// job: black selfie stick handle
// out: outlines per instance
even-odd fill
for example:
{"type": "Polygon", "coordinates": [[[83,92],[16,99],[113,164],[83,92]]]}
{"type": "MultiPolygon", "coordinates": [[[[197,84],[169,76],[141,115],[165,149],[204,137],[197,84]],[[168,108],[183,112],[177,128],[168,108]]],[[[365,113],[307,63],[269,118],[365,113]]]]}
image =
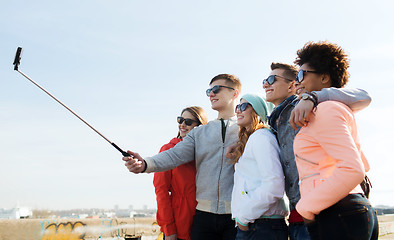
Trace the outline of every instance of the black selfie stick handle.
{"type": "Polygon", "coordinates": [[[124,151],[115,144],[116,143],[111,143],[111,145],[115,147],[117,150],[121,152],[124,157],[129,157],[132,156],[128,153],[124,151]]]}

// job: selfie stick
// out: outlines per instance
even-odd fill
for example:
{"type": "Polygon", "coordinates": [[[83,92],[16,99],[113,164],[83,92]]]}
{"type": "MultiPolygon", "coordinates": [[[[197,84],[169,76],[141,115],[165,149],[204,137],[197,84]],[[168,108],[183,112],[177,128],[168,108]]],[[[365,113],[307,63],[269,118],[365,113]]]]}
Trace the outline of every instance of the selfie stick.
{"type": "Polygon", "coordinates": [[[14,70],[18,71],[18,72],[39,88],[47,94],[64,107],[83,122],[98,134],[108,142],[119,151],[121,152],[123,156],[127,157],[131,155],[120,148],[114,143],[109,140],[103,135],[73,111],[68,107],[47,91],[18,69],[20,62],[21,57],[22,49],[21,47],[18,47],[16,53],[13,65],[14,65],[14,70]]]}

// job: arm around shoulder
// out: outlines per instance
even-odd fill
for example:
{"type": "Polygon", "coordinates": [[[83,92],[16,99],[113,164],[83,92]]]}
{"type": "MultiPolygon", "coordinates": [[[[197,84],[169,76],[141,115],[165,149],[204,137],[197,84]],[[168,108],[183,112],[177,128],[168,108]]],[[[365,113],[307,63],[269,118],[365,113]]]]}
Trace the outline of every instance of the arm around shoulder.
{"type": "Polygon", "coordinates": [[[372,99],[369,94],[365,90],[356,88],[351,89],[330,87],[332,88],[324,88],[320,91],[312,91],[316,94],[319,103],[330,100],[341,102],[351,108],[354,113],[368,107],[372,99]]]}

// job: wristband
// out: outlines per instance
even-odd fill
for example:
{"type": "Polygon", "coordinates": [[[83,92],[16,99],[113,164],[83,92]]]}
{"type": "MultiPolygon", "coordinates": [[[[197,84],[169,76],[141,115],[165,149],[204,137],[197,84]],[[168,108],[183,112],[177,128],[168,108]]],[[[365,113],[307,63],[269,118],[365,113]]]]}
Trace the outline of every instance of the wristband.
{"type": "Polygon", "coordinates": [[[145,160],[143,160],[145,164],[145,166],[142,172],[140,173],[144,173],[145,172],[147,168],[147,164],[145,160]]]}
{"type": "Polygon", "coordinates": [[[313,102],[313,108],[317,108],[316,107],[318,103],[317,101],[317,97],[316,95],[312,93],[306,92],[307,93],[303,93],[301,96],[301,99],[304,100],[309,100],[313,102]]]}

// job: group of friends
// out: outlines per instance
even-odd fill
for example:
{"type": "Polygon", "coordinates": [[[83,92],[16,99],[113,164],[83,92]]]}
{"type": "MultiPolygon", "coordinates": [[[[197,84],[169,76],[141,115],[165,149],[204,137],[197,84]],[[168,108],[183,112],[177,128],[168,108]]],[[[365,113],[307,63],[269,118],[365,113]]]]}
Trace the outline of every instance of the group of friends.
{"type": "Polygon", "coordinates": [[[202,240],[261,239],[297,240],[302,239],[378,239],[378,224],[376,213],[361,186],[369,169],[369,165],[360,147],[359,138],[354,112],[361,110],[369,105],[371,98],[363,89],[343,89],[349,78],[349,58],[340,46],[326,41],[306,43],[297,53],[295,64],[272,63],[270,76],[262,81],[266,99],[254,94],[241,95],[241,82],[236,76],[229,74],[219,74],[212,79],[206,92],[212,107],[219,114],[216,120],[208,121],[206,113],[200,106],[185,107],[177,119],[179,126],[178,136],[162,147],[158,155],[142,158],[137,152],[127,151],[132,156],[123,158],[129,171],[135,173],[155,173],[153,181],[157,198],[157,221],[167,240],[182,239],[202,240]],[[285,193],[288,201],[283,198],[285,193]]]}

